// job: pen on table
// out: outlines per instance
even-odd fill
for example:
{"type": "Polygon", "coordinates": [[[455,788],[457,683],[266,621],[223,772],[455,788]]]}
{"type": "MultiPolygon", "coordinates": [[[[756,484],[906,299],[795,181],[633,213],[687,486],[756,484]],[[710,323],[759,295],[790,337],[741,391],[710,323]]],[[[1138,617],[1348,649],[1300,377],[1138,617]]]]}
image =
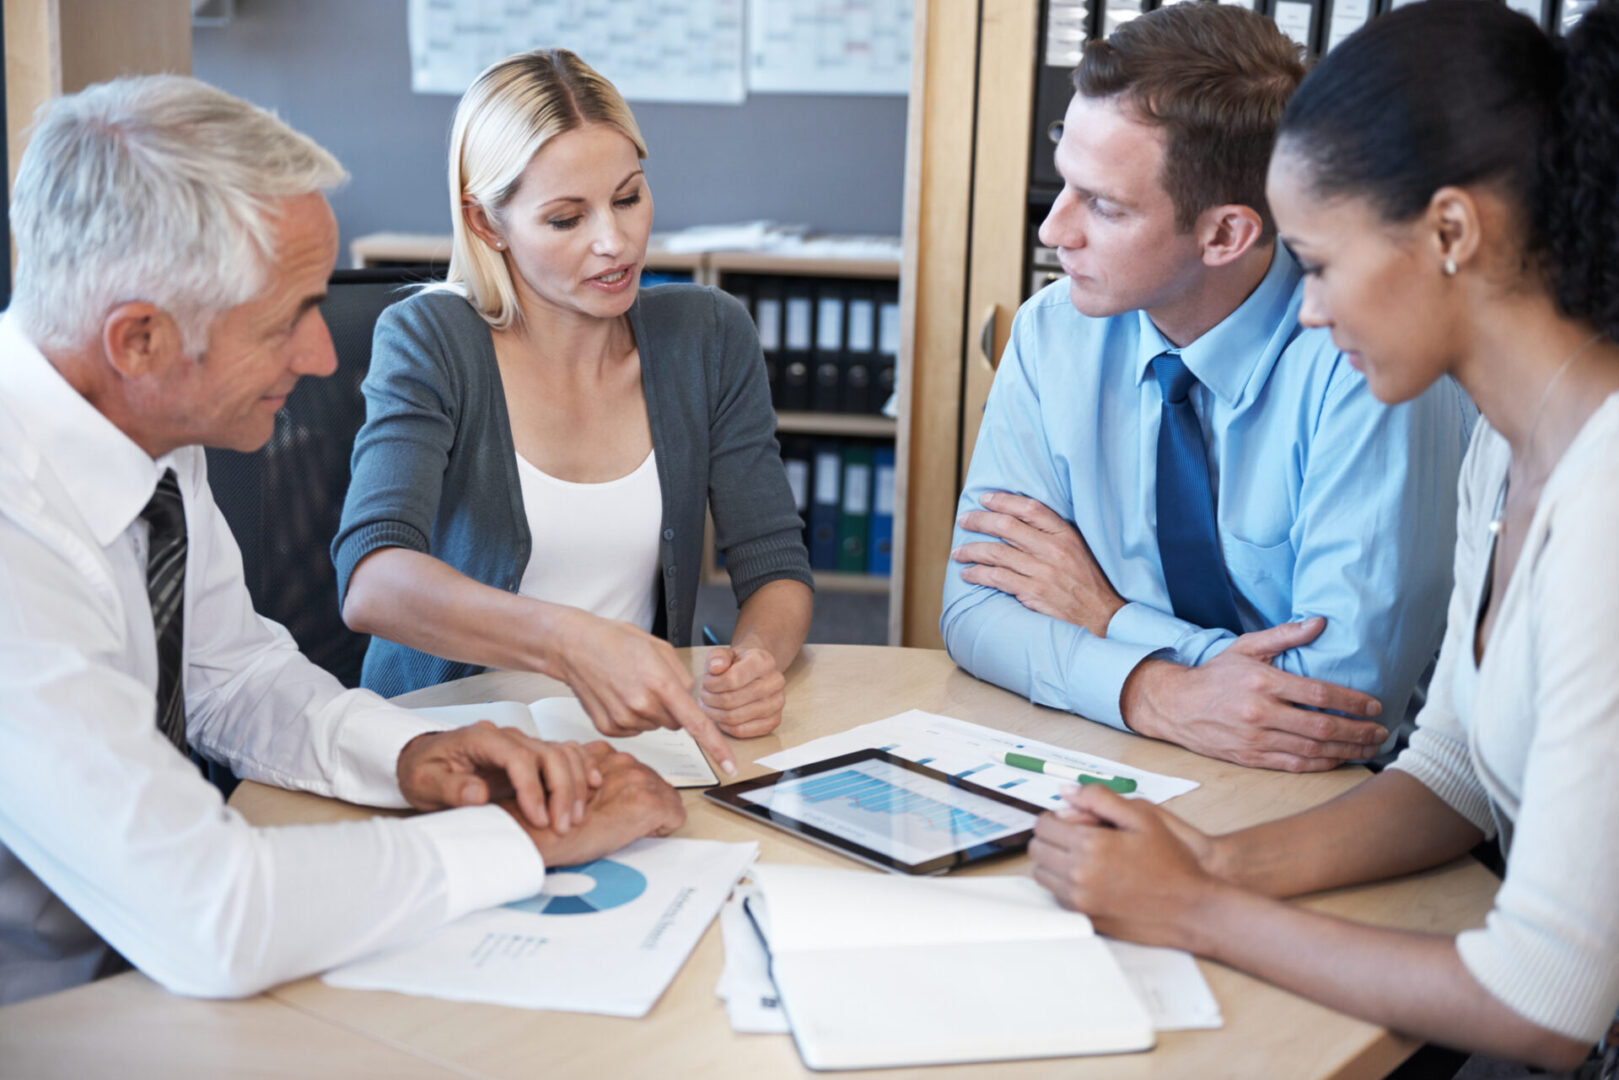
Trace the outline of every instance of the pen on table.
{"type": "Polygon", "coordinates": [[[1100,784],[1120,794],[1126,794],[1136,790],[1137,784],[1134,779],[1114,776],[1055,763],[1037,757],[1010,752],[1006,752],[1000,755],[1005,764],[1015,767],[1052,776],[1082,784],[1100,784]]]}

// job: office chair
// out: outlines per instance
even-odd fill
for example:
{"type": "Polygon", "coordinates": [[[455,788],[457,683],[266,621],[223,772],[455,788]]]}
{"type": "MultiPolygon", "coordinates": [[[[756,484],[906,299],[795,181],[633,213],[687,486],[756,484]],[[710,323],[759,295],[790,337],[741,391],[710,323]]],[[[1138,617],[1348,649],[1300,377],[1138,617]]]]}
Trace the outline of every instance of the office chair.
{"type": "Polygon", "coordinates": [[[303,378],[276,417],[275,432],[265,447],[252,454],[213,449],[207,450],[210,487],[242,550],[246,580],[256,611],[284,625],[307,657],[351,687],[358,685],[368,637],[347,629],[339,614],[335,572],[328,550],[337,530],[349,479],[351,449],[366,412],[360,387],[369,367],[374,324],[385,307],[409,294],[408,286],[429,280],[419,266],[334,271],[320,312],[329,329],[339,363],[335,374],[327,378],[303,378]]]}

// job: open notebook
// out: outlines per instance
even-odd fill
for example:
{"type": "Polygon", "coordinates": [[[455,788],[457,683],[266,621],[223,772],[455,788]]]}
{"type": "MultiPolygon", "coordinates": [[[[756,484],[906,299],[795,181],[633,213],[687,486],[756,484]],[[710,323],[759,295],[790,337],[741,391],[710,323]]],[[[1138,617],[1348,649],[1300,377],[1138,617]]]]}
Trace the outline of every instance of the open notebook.
{"type": "Polygon", "coordinates": [[[602,737],[576,698],[566,696],[540,699],[528,705],[510,701],[414,709],[416,713],[448,727],[466,726],[486,719],[500,726],[515,727],[544,740],[587,742],[603,739],[617,750],[631,754],[677,788],[714,787],[719,782],[694,738],[684,730],[659,729],[624,738],[602,737]]]}
{"type": "Polygon", "coordinates": [[[1153,1023],[1110,952],[1083,915],[1064,910],[1031,879],[1019,877],[928,879],[778,864],[758,864],[752,872],[756,893],[746,904],[770,952],[770,971],[804,1063],[813,1069],[849,1069],[1126,1052],[1150,1049],[1155,1042],[1153,1023]]]}

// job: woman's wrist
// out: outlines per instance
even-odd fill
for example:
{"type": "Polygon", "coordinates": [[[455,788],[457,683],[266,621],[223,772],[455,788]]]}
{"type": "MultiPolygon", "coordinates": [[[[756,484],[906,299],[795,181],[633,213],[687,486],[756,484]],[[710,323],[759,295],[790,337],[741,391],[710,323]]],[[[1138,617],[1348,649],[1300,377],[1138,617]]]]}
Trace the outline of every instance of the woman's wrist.
{"type": "Polygon", "coordinates": [[[531,613],[522,639],[525,643],[526,667],[530,670],[558,679],[563,679],[570,666],[569,650],[583,632],[583,620],[590,618],[589,614],[577,608],[535,600],[531,604],[531,613]]]}

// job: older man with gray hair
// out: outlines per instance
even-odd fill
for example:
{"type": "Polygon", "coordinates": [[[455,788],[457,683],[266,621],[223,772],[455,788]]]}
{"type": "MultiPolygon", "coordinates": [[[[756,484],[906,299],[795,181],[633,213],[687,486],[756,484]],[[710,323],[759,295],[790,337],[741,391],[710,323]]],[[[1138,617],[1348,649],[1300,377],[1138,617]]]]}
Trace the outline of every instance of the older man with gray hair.
{"type": "Polygon", "coordinates": [[[15,301],[0,323],[0,903],[0,1005],[76,984],[129,962],[177,993],[236,996],[334,965],[468,912],[538,892],[546,864],[582,862],[683,823],[680,798],[652,772],[603,745],[551,744],[487,724],[446,733],[364,691],[348,691],[301,655],[283,628],[253,613],[236,544],[209,493],[201,444],[253,451],[271,436],[275,415],[300,377],[334,371],[333,347],[318,309],[336,255],[337,227],[323,193],[345,178],[332,156],[267,113],[189,78],[162,76],[107,82],[47,107],[20,165],[11,211],[19,255],[15,301]],[[255,829],[227,807],[186,756],[189,750],[256,780],[378,806],[445,809],[445,813],[320,827],[255,829]]]}

